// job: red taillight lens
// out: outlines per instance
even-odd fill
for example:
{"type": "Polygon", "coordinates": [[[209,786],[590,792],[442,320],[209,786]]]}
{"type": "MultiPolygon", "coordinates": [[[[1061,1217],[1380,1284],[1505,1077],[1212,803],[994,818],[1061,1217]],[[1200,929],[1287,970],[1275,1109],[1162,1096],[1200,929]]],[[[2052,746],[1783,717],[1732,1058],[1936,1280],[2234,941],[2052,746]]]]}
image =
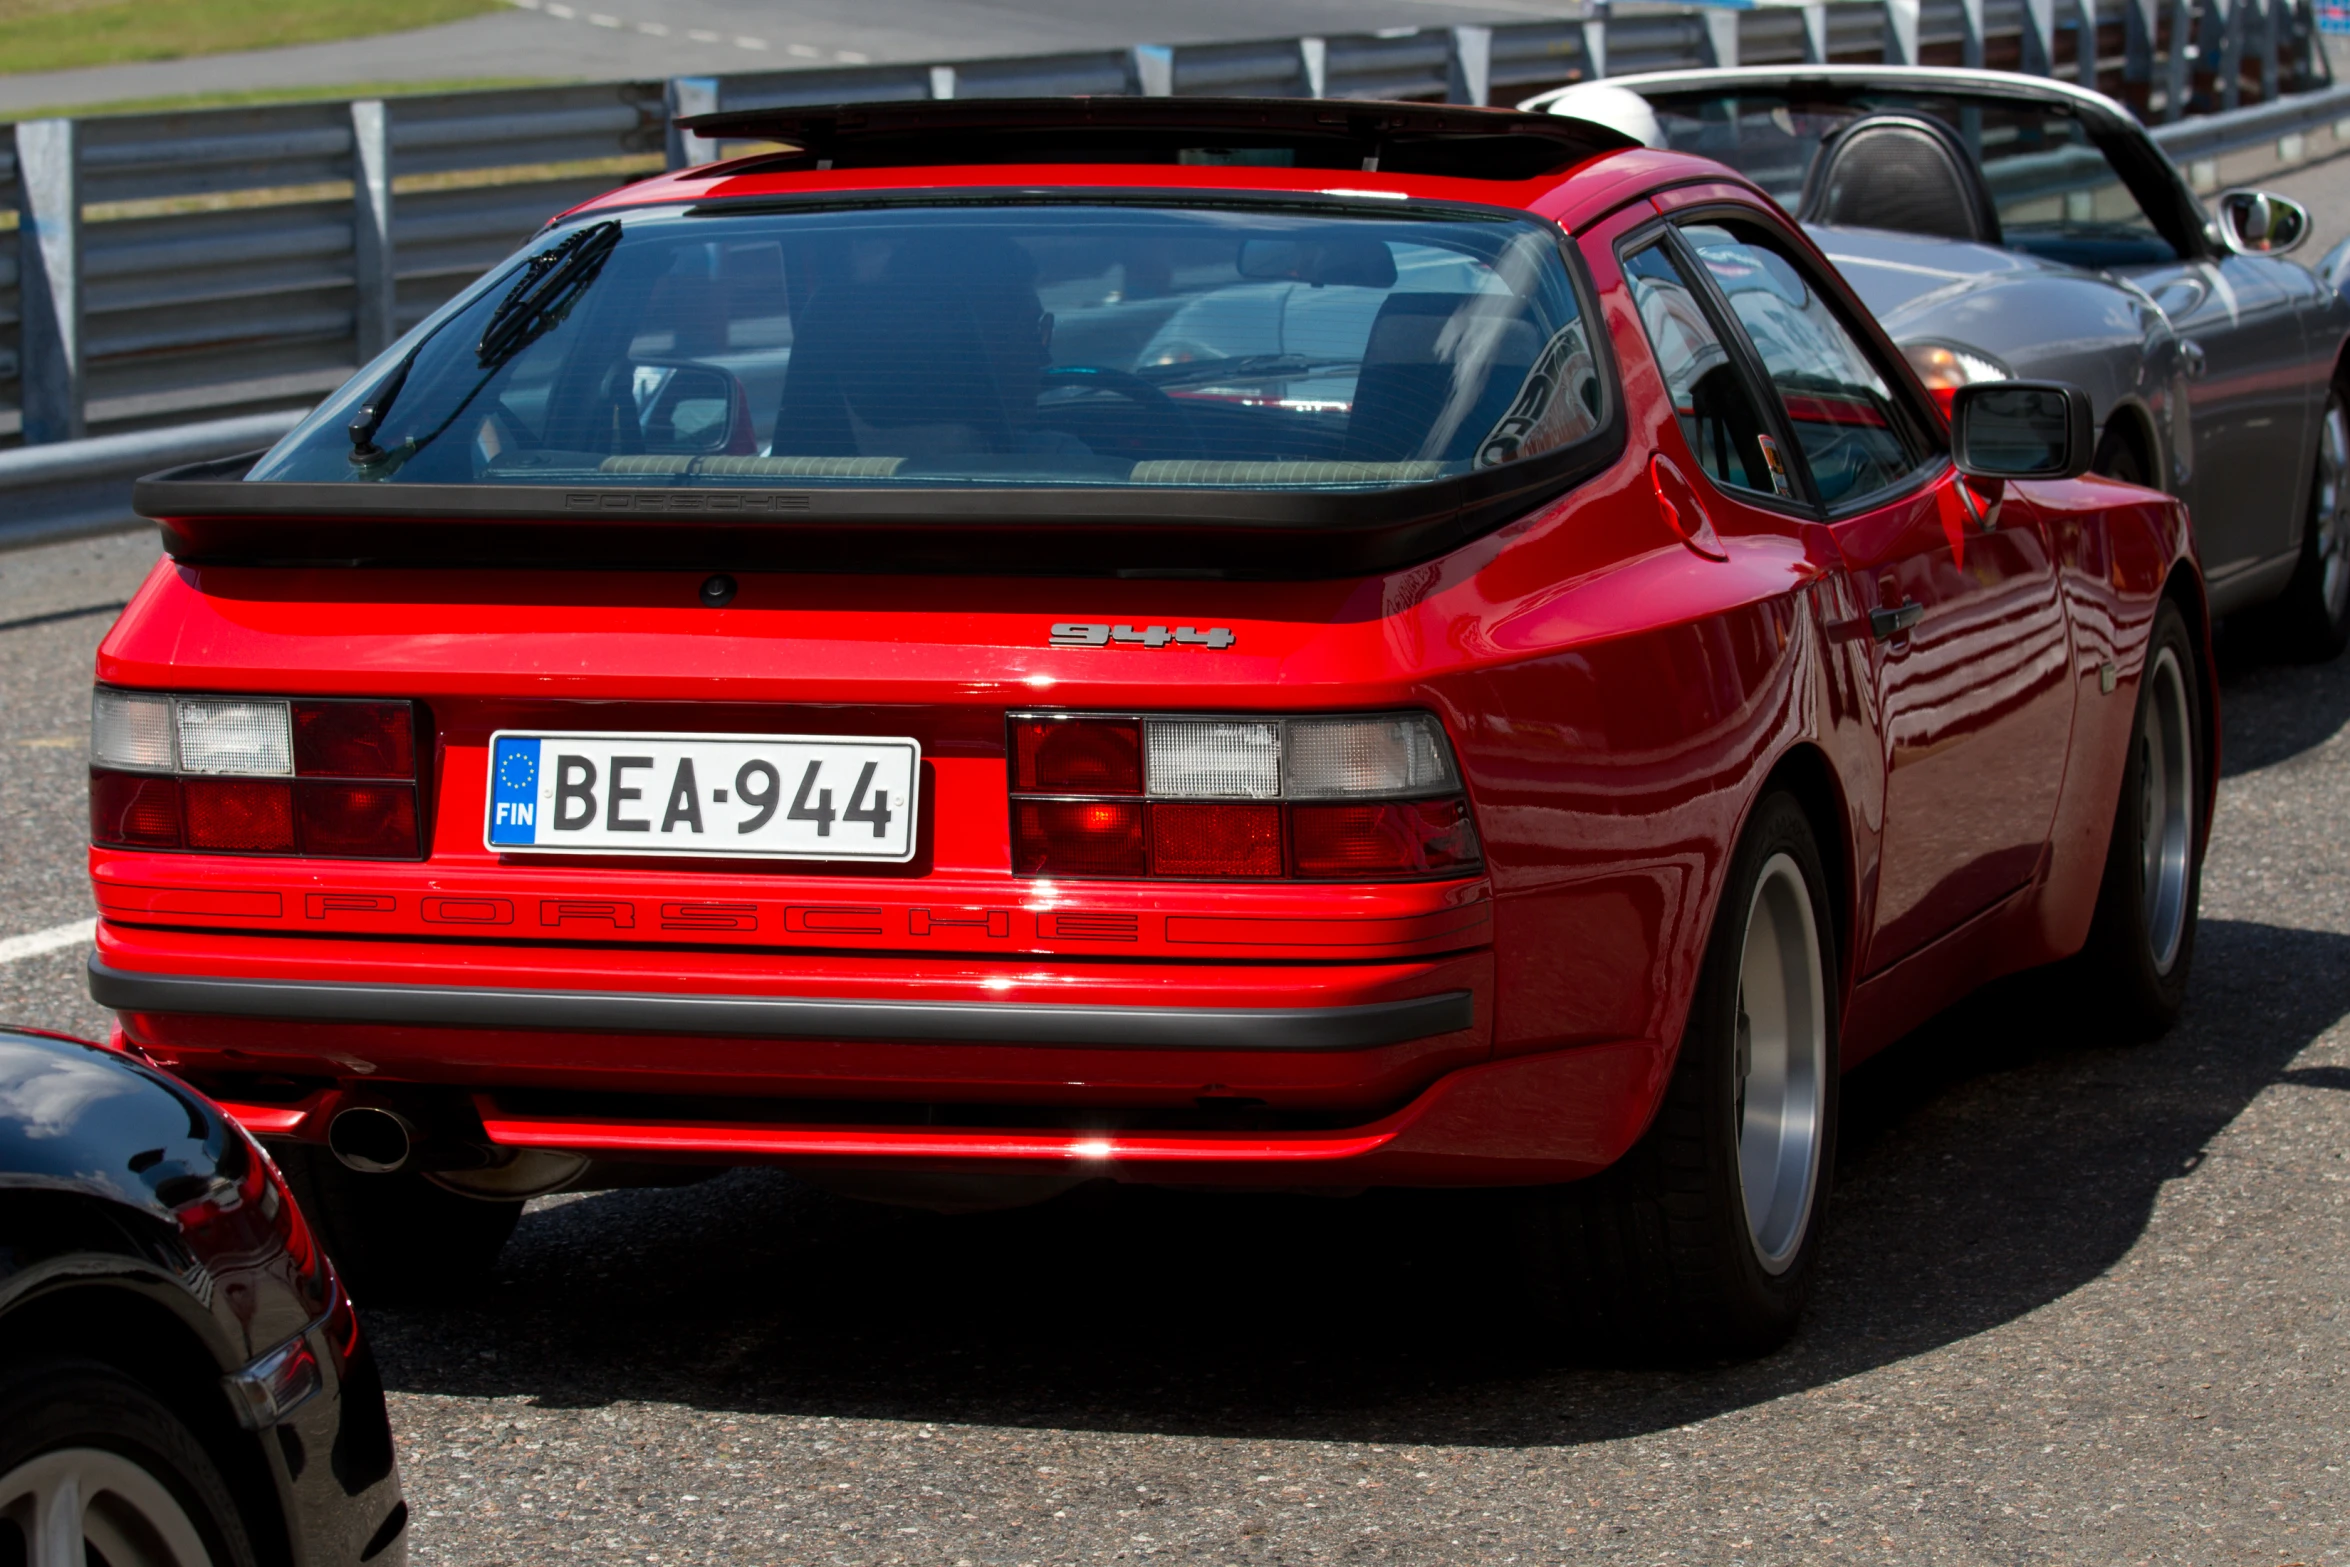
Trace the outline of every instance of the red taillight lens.
{"type": "Polygon", "coordinates": [[[1153,874],[1167,876],[1279,877],[1283,870],[1281,809],[1275,804],[1218,804],[1154,803],[1150,809],[1151,865],[1153,874]]]}
{"type": "Polygon", "coordinates": [[[1014,724],[1015,777],[1017,789],[1093,794],[1141,794],[1142,786],[1140,724],[1136,722],[1081,719],[1018,720],[1014,724]]]}
{"type": "Polygon", "coordinates": [[[178,848],[182,842],[179,782],[171,777],[120,773],[93,769],[90,780],[91,830],[93,842],[108,846],[178,848]]]}
{"type": "Polygon", "coordinates": [[[418,825],[413,786],[387,783],[327,783],[306,781],[299,785],[300,836],[304,852],[318,857],[415,858],[418,851],[418,825]]]}
{"type": "Polygon", "coordinates": [[[282,779],[230,778],[190,778],[181,780],[185,808],[187,845],[191,848],[248,852],[291,852],[295,845],[292,783],[282,779]]]}
{"type": "Polygon", "coordinates": [[[1025,875],[1142,876],[1148,871],[1143,805],[1135,801],[1050,801],[1022,800],[1015,802],[1013,850],[1016,870],[1025,875]]]}
{"type": "Polygon", "coordinates": [[[399,778],[413,776],[415,768],[412,710],[408,702],[296,701],[292,703],[293,749],[296,773],[305,777],[399,778]]]}
{"type": "Polygon", "coordinates": [[[1356,805],[1299,805],[1292,809],[1292,834],[1296,873],[1301,877],[1342,878],[1366,875],[1421,874],[1471,868],[1479,862],[1478,845],[1465,800],[1455,799],[1356,805]]]}
{"type": "Polygon", "coordinates": [[[1022,875],[1270,880],[1280,878],[1387,880],[1475,874],[1482,866],[1481,850],[1454,749],[1439,719],[1426,711],[1365,714],[1090,716],[1032,713],[1009,715],[1008,744],[1013,869],[1022,875]]]}
{"type": "Polygon", "coordinates": [[[407,701],[198,695],[133,691],[101,686],[93,691],[91,801],[93,842],[102,846],[381,859],[420,859],[422,839],[416,704],[407,701]]]}

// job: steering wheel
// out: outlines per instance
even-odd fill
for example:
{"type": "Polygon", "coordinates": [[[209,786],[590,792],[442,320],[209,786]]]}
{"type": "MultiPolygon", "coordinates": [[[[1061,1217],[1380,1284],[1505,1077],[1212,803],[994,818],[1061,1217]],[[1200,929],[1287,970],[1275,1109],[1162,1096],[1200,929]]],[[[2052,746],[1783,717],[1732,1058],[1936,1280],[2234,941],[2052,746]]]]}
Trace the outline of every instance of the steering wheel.
{"type": "Polygon", "coordinates": [[[1105,366],[1081,365],[1046,366],[1040,378],[1048,391],[1057,385],[1112,393],[1149,408],[1171,414],[1186,447],[1197,451],[1201,444],[1191,409],[1154,383],[1134,373],[1105,366]]]}

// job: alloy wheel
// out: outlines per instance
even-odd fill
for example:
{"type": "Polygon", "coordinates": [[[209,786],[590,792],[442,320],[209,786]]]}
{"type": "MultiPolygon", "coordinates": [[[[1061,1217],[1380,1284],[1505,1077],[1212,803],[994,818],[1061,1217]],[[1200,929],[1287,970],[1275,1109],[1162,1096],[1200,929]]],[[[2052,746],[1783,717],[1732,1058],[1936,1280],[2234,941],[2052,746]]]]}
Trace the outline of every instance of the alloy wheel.
{"type": "Polygon", "coordinates": [[[2313,524],[2319,599],[2329,626],[2340,626],[2350,609],[2350,417],[2339,394],[2331,394],[2321,426],[2313,503],[2313,524]]]}
{"type": "Polygon", "coordinates": [[[2177,960],[2185,927],[2193,845],[2194,755],[2185,675],[2175,651],[2165,646],[2149,672],[2144,715],[2139,736],[2141,883],[2144,927],[2155,972],[2166,975],[2177,960]]]}
{"type": "Polygon", "coordinates": [[[66,1448],[43,1453],[0,1477],[0,1553],[16,1545],[28,1567],[78,1567],[103,1561],[109,1567],[211,1567],[212,1560],[188,1514],[159,1479],[125,1456],[96,1448],[66,1448]],[[4,1537],[11,1528],[18,1534],[14,1542],[4,1537]]]}
{"type": "Polygon", "coordinates": [[[1792,1265],[1808,1232],[1818,1181],[1827,1085],[1827,997],[1821,945],[1811,897],[1799,864],[1782,852],[1764,864],[1750,903],[1739,977],[1736,1043],[1738,1163],[1749,1237],[1764,1271],[1777,1275],[1792,1265]]]}

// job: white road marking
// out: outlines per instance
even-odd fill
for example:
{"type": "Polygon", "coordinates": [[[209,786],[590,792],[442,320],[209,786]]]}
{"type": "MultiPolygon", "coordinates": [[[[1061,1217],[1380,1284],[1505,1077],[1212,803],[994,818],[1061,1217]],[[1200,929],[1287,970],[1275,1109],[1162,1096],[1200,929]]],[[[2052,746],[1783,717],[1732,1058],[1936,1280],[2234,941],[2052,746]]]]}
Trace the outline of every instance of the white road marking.
{"type": "Polygon", "coordinates": [[[39,931],[0,940],[0,964],[42,955],[94,940],[95,917],[39,931]]]}
{"type": "MultiPolygon", "coordinates": [[[[567,21],[583,20],[592,25],[612,29],[632,28],[641,34],[656,37],[671,36],[672,29],[665,24],[641,21],[633,22],[604,13],[590,13],[583,17],[572,7],[557,0],[505,0],[508,4],[567,21]]],[[[772,46],[765,39],[738,35],[730,39],[713,30],[689,29],[685,34],[690,40],[701,43],[729,43],[745,51],[768,52],[772,46]]],[[[796,58],[817,60],[825,57],[823,51],[803,44],[784,45],[787,53],[796,58]]],[[[832,58],[840,63],[858,65],[870,63],[870,56],[857,51],[841,50],[833,53],[832,58]]]]}

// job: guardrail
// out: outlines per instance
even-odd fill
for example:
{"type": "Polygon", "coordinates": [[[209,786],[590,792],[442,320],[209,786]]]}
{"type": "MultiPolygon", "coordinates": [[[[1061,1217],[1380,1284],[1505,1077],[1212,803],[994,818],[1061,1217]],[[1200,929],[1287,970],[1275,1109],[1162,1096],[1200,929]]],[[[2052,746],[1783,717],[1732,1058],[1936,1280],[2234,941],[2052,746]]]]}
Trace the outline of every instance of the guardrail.
{"type": "MultiPolygon", "coordinates": [[[[1678,66],[1840,60],[1986,64],[2093,81],[2159,122],[2155,135],[2206,191],[2350,147],[2350,91],[2306,90],[2326,77],[2310,0],[1817,0],[1813,3],[1647,9],[1532,23],[1104,51],[1008,59],[758,73],[0,125],[0,446],[79,443],[94,431],[169,441],[175,426],[309,406],[557,212],[631,177],[716,156],[716,148],[670,124],[677,113],[842,101],[1075,93],[1383,97],[1507,103],[1565,82],[1678,66]]],[[[32,539],[51,503],[0,465],[0,546],[32,539]]]]}
{"type": "Polygon", "coordinates": [[[2325,79],[2310,0],[1818,0],[1747,8],[1655,5],[1521,24],[1130,49],[931,65],[886,65],[18,123],[0,135],[0,241],[0,444],[32,444],[299,404],[321,395],[557,211],[626,178],[714,153],[668,126],[673,113],[837,101],[1068,93],[1225,94],[1508,102],[1565,82],[1674,66],[1839,59],[1994,65],[2094,81],[2159,121],[2256,98],[2291,119],[2279,96],[2325,79]]]}
{"type": "Polygon", "coordinates": [[[168,466],[233,455],[271,445],[297,423],[302,411],[289,410],[0,452],[0,492],[7,500],[0,514],[0,550],[15,549],[130,529],[143,525],[130,506],[132,483],[140,476],[168,466]]]}

